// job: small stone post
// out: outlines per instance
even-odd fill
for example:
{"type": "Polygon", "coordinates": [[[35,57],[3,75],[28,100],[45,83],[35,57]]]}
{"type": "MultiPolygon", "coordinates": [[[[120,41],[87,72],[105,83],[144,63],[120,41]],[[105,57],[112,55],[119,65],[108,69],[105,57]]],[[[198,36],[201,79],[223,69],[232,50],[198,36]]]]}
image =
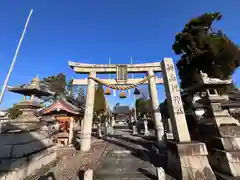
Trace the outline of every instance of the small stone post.
{"type": "Polygon", "coordinates": [[[102,138],[101,123],[99,122],[97,125],[97,134],[99,138],[102,138]]]}
{"type": "MultiPolygon", "coordinates": [[[[86,152],[90,150],[91,146],[91,135],[92,131],[93,113],[94,104],[95,92],[95,84],[94,80],[89,78],[88,81],[87,94],[86,98],[86,102],[85,107],[86,107],[84,117],[82,128],[81,137],[81,151],[86,152]]],[[[96,77],[96,72],[90,72],[89,75],[89,77],[96,77]]]]}
{"type": "Polygon", "coordinates": [[[146,120],[144,120],[144,135],[149,135],[148,125],[148,121],[146,120]]]}
{"type": "Polygon", "coordinates": [[[85,171],[84,176],[84,180],[93,180],[93,170],[91,169],[89,169],[85,171]]]}
{"type": "Polygon", "coordinates": [[[68,144],[71,145],[72,145],[73,141],[73,132],[74,120],[72,116],[70,119],[69,135],[69,139],[68,144]]]}
{"type": "Polygon", "coordinates": [[[93,180],[93,169],[91,169],[87,166],[84,166],[80,169],[79,174],[79,179],[82,180],[93,180]]]}
{"type": "Polygon", "coordinates": [[[108,134],[108,122],[106,119],[105,122],[103,124],[103,138],[106,139],[108,134]]]}
{"type": "MultiPolygon", "coordinates": [[[[159,108],[158,94],[157,91],[155,77],[151,77],[149,80],[148,85],[149,86],[150,98],[152,103],[153,117],[155,125],[155,128],[157,139],[159,142],[162,141],[163,136],[164,132],[164,128],[163,127],[161,114],[159,108]]],[[[153,70],[151,69],[149,69],[148,74],[149,76],[153,76],[154,74],[153,70]]]]}
{"type": "Polygon", "coordinates": [[[111,125],[114,129],[115,124],[115,120],[113,116],[111,119],[111,125]]]}
{"type": "Polygon", "coordinates": [[[156,168],[157,180],[166,180],[165,172],[163,168],[162,167],[158,167],[156,168]]]}

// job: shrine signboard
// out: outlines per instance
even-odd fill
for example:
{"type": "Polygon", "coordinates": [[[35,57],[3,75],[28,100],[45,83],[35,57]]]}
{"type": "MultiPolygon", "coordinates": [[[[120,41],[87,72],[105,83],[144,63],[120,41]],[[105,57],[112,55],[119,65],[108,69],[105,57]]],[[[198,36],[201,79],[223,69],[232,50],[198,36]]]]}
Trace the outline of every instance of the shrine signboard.
{"type": "Polygon", "coordinates": [[[117,65],[116,68],[117,68],[116,73],[117,78],[115,79],[118,81],[125,81],[129,78],[128,77],[127,65],[117,65]]]}

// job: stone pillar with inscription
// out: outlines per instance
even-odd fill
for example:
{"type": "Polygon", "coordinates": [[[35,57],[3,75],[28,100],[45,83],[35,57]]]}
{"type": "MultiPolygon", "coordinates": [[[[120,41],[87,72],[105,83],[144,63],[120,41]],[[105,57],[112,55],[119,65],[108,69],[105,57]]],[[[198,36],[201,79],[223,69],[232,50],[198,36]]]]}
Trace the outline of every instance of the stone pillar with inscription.
{"type": "MultiPolygon", "coordinates": [[[[94,80],[89,78],[88,81],[87,94],[86,98],[85,111],[83,123],[82,127],[81,138],[81,144],[80,144],[82,153],[83,152],[86,152],[90,150],[91,146],[91,135],[92,131],[93,113],[94,104],[95,92],[95,84],[94,80]]],[[[90,72],[89,75],[89,77],[91,77],[95,78],[96,76],[96,72],[90,72]]]]}
{"type": "Polygon", "coordinates": [[[72,116],[70,119],[69,135],[69,138],[68,145],[71,145],[69,146],[73,145],[74,130],[73,128],[74,124],[74,120],[72,116]]]}
{"type": "MultiPolygon", "coordinates": [[[[159,108],[158,94],[157,91],[155,77],[151,77],[149,80],[148,84],[149,88],[150,97],[152,104],[153,117],[155,126],[156,137],[157,137],[158,142],[162,141],[164,133],[164,129],[163,127],[161,114],[159,108]]],[[[153,76],[154,74],[153,70],[149,69],[148,74],[149,76],[153,76]]]]}
{"type": "Polygon", "coordinates": [[[170,117],[174,139],[173,141],[167,141],[168,153],[168,161],[167,166],[170,171],[179,179],[186,180],[193,180],[197,179],[206,180],[212,179],[211,180],[217,179],[216,178],[211,168],[207,157],[208,153],[206,148],[205,143],[197,142],[191,142],[191,140],[188,128],[182,101],[181,99],[179,86],[177,81],[176,74],[173,62],[171,58],[165,58],[161,63],[163,78],[167,100],[168,109],[170,117]]]}

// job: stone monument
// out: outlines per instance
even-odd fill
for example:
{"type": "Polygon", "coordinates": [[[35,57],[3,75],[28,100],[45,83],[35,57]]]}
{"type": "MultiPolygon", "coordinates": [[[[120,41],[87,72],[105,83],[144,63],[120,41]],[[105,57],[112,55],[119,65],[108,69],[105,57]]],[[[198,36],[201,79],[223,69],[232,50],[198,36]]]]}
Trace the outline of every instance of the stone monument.
{"type": "Polygon", "coordinates": [[[42,108],[39,98],[43,96],[50,96],[55,94],[42,86],[41,85],[40,80],[37,75],[37,77],[32,79],[31,83],[28,85],[23,85],[16,87],[8,87],[8,91],[24,95],[24,100],[16,104],[16,108],[17,108],[23,113],[15,119],[11,121],[11,124],[9,127],[11,126],[16,128],[28,130],[35,130],[39,128],[39,119],[37,116],[37,110],[41,108],[42,108]],[[26,98],[30,96],[30,99],[26,98]]]}
{"type": "Polygon", "coordinates": [[[53,144],[52,138],[50,137],[48,132],[40,129],[41,125],[39,121],[38,117],[36,117],[37,113],[37,109],[41,107],[39,103],[34,101],[35,97],[38,97],[52,94],[51,92],[40,89],[40,81],[38,77],[33,79],[31,84],[18,87],[9,87],[9,92],[10,91],[22,94],[25,96],[24,101],[19,103],[16,105],[22,112],[21,116],[14,120],[9,119],[4,122],[4,129],[0,135],[0,144],[1,142],[0,151],[0,160],[1,164],[0,169],[1,173],[0,175],[0,179],[7,179],[16,180],[23,179],[32,174],[44,166],[57,160],[56,148],[53,144]],[[32,97],[30,100],[25,99],[27,95],[32,97]]]}
{"type": "Polygon", "coordinates": [[[170,116],[171,124],[173,135],[173,140],[167,141],[168,155],[167,156],[168,158],[167,167],[172,174],[178,179],[187,180],[194,180],[198,179],[205,180],[212,180],[216,179],[216,178],[212,170],[207,157],[208,153],[206,148],[205,143],[199,142],[192,142],[190,136],[183,107],[183,105],[177,80],[174,66],[173,62],[171,58],[165,58],[161,63],[163,74],[163,78],[167,100],[168,110],[170,116]]]}
{"type": "Polygon", "coordinates": [[[232,83],[231,79],[226,80],[222,80],[215,78],[210,78],[204,73],[200,73],[199,80],[197,85],[193,85],[193,86],[187,90],[193,92],[197,92],[200,94],[200,98],[194,103],[200,103],[205,110],[204,114],[202,114],[202,118],[198,118],[198,126],[199,140],[206,143],[208,150],[208,155],[211,166],[217,173],[217,175],[226,174],[233,177],[240,177],[240,140],[240,125],[238,120],[232,117],[229,113],[228,109],[223,108],[223,102],[228,101],[229,97],[227,94],[220,94],[217,89],[223,87],[232,83]]]}

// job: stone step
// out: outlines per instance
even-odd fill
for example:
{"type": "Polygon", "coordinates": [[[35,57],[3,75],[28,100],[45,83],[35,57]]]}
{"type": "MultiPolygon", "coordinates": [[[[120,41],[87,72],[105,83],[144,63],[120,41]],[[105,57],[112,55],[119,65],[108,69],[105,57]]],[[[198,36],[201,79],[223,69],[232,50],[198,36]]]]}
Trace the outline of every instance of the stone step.
{"type": "Polygon", "coordinates": [[[219,172],[214,171],[215,174],[218,180],[238,180],[238,177],[235,177],[229,176],[225,174],[223,174],[219,172]]]}
{"type": "Polygon", "coordinates": [[[114,180],[112,179],[117,180],[151,180],[149,178],[143,177],[130,177],[126,179],[126,177],[119,177],[111,176],[107,177],[103,176],[105,177],[97,177],[92,179],[97,180],[114,180]]]}
{"type": "Polygon", "coordinates": [[[140,172],[136,173],[138,172],[134,172],[130,173],[126,173],[122,174],[124,173],[114,174],[115,173],[104,174],[102,173],[95,175],[95,180],[131,180],[129,179],[134,180],[150,180],[150,178],[140,172]]]}
{"type": "MultiPolygon", "coordinates": [[[[147,167],[150,165],[146,162],[137,160],[133,159],[135,160],[131,159],[128,159],[128,161],[120,159],[105,159],[105,160],[101,162],[101,167],[103,166],[107,166],[111,165],[113,168],[113,166],[122,167],[130,166],[131,164],[131,166],[140,168],[141,167],[147,167]]],[[[111,168],[110,166],[109,168],[111,168]]]]}
{"type": "Polygon", "coordinates": [[[102,163],[99,168],[101,168],[101,171],[98,171],[102,174],[114,173],[117,174],[121,173],[126,174],[137,172],[140,172],[137,170],[142,169],[150,171],[152,170],[149,168],[149,164],[148,164],[144,162],[134,161],[134,163],[132,163],[124,161],[113,161],[111,162],[102,162],[102,163]]]}

